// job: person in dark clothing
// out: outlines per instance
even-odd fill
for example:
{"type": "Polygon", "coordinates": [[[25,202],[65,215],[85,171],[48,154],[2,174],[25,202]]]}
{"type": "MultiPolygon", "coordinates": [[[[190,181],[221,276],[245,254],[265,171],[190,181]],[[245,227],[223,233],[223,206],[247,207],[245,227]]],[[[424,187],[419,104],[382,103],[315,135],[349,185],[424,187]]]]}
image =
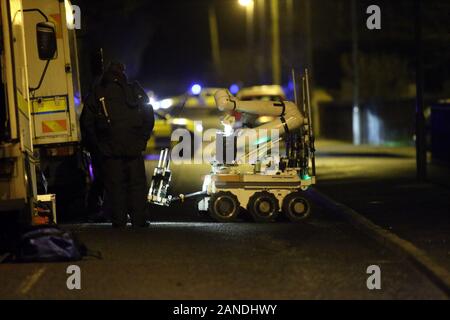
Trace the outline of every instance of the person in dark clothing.
{"type": "Polygon", "coordinates": [[[101,167],[101,155],[99,155],[94,151],[89,150],[85,147],[89,152],[89,163],[91,166],[89,174],[91,181],[86,201],[87,203],[88,216],[88,220],[92,222],[104,222],[108,221],[108,217],[106,216],[102,206],[104,201],[104,185],[101,167]]]}
{"type": "MultiPolygon", "coordinates": [[[[90,145],[90,141],[87,130],[82,126],[87,122],[83,119],[90,114],[90,108],[83,108],[80,118],[81,125],[82,142],[84,150],[88,151],[88,153],[84,153],[86,163],[89,168],[87,168],[89,172],[90,183],[86,201],[87,209],[87,217],[90,222],[107,222],[108,218],[103,210],[104,196],[104,187],[103,178],[101,172],[101,156],[98,152],[98,148],[90,145]]],[[[97,86],[99,85],[103,75],[103,67],[101,70],[97,70],[90,92],[91,95],[97,86]]],[[[88,102],[91,96],[88,96],[88,102]]]]}
{"type": "Polygon", "coordinates": [[[105,203],[107,211],[110,212],[114,227],[124,227],[127,222],[127,213],[131,216],[132,225],[136,227],[142,227],[146,225],[146,219],[145,215],[147,186],[144,163],[142,154],[150,137],[154,123],[154,114],[147,95],[137,82],[129,83],[124,72],[125,68],[123,64],[114,61],[106,70],[99,84],[95,86],[86,102],[80,122],[88,148],[97,155],[105,190],[105,203]]]}

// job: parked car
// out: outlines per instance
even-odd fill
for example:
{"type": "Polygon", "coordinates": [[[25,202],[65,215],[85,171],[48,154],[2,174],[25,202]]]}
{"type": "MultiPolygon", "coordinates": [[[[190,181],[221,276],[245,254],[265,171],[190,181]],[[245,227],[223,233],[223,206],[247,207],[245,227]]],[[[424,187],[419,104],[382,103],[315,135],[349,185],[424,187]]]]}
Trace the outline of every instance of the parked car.
{"type": "Polygon", "coordinates": [[[178,142],[172,142],[171,139],[172,132],[179,128],[183,128],[188,130],[192,134],[195,132],[200,132],[204,130],[201,126],[197,125],[191,120],[187,118],[179,117],[173,117],[169,114],[165,114],[159,111],[155,111],[155,121],[153,133],[150,139],[147,144],[146,153],[153,153],[165,148],[170,148],[178,142]]]}
{"type": "MultiPolygon", "coordinates": [[[[242,88],[237,94],[236,97],[241,100],[246,101],[256,100],[267,101],[282,101],[286,100],[286,95],[283,89],[280,85],[262,85],[256,86],[242,88]]],[[[236,119],[235,127],[256,127],[273,120],[273,117],[269,116],[261,116],[255,115],[243,114],[236,112],[234,115],[236,119]]]]}

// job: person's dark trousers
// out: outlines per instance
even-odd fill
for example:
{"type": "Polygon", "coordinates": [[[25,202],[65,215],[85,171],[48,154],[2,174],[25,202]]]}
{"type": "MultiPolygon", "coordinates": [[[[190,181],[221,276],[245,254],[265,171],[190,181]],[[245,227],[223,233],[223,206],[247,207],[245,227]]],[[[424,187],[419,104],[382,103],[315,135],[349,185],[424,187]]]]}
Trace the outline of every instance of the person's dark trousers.
{"type": "Polygon", "coordinates": [[[99,215],[102,209],[101,204],[103,203],[104,191],[104,184],[102,175],[101,164],[101,160],[100,156],[95,154],[91,154],[91,162],[94,178],[92,182],[88,193],[87,200],[87,205],[88,213],[89,217],[95,217],[99,215]]]}
{"type": "Polygon", "coordinates": [[[140,157],[109,157],[104,159],[103,166],[103,176],[106,195],[105,199],[107,208],[111,215],[113,226],[118,227],[122,227],[126,226],[127,220],[127,214],[130,214],[132,221],[133,227],[141,227],[146,225],[146,206],[147,186],[145,172],[144,158],[140,157]]]}

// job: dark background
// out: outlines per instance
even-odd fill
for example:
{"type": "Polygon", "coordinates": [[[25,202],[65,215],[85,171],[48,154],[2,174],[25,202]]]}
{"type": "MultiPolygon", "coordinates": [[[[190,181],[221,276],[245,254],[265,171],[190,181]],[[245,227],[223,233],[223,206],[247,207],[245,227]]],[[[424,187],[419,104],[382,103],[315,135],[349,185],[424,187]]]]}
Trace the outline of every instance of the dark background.
{"type": "MultiPolygon", "coordinates": [[[[258,0],[255,1],[255,47],[253,59],[249,62],[246,56],[245,9],[234,0],[174,0],[170,1],[118,0],[74,0],[73,3],[80,6],[82,14],[82,29],[78,31],[83,86],[85,93],[92,78],[89,65],[90,56],[98,48],[103,48],[106,61],[118,59],[126,63],[129,76],[139,80],[146,88],[154,91],[161,96],[182,93],[194,82],[199,82],[206,86],[228,86],[233,83],[245,85],[271,83],[270,36],[270,1],[266,0],[266,15],[263,21],[258,13],[258,0]],[[214,73],[211,56],[208,11],[209,5],[214,5],[217,13],[224,73],[220,78],[214,73]],[[245,72],[249,67],[258,72],[245,72]],[[260,22],[265,22],[265,29],[260,22]]],[[[361,100],[369,99],[411,96],[414,92],[415,70],[414,13],[412,0],[372,1],[358,0],[357,5],[360,57],[361,89],[361,100]],[[369,31],[366,27],[366,7],[374,3],[381,7],[382,30],[369,31]]],[[[289,32],[286,22],[286,0],[280,0],[280,22],[283,84],[287,86],[292,66],[299,69],[307,66],[307,37],[311,37],[313,48],[312,67],[315,86],[325,89],[337,99],[345,101],[351,99],[351,59],[352,41],[350,0],[311,0],[311,34],[306,33],[305,0],[294,0],[293,31],[289,32]]],[[[448,97],[450,90],[449,66],[450,62],[450,2],[443,0],[423,1],[423,17],[425,85],[425,95],[434,99],[448,97]]]]}

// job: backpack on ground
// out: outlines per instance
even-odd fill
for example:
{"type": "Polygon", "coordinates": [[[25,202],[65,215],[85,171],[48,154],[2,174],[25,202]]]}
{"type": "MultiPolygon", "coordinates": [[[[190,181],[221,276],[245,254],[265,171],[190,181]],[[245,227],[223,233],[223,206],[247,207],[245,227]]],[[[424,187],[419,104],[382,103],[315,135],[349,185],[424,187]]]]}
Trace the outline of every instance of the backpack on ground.
{"type": "Polygon", "coordinates": [[[38,226],[22,234],[15,254],[14,261],[17,262],[47,262],[70,261],[77,261],[88,255],[101,257],[100,253],[94,254],[90,253],[84,244],[83,244],[71,233],[61,229],[56,226],[38,226]]]}

